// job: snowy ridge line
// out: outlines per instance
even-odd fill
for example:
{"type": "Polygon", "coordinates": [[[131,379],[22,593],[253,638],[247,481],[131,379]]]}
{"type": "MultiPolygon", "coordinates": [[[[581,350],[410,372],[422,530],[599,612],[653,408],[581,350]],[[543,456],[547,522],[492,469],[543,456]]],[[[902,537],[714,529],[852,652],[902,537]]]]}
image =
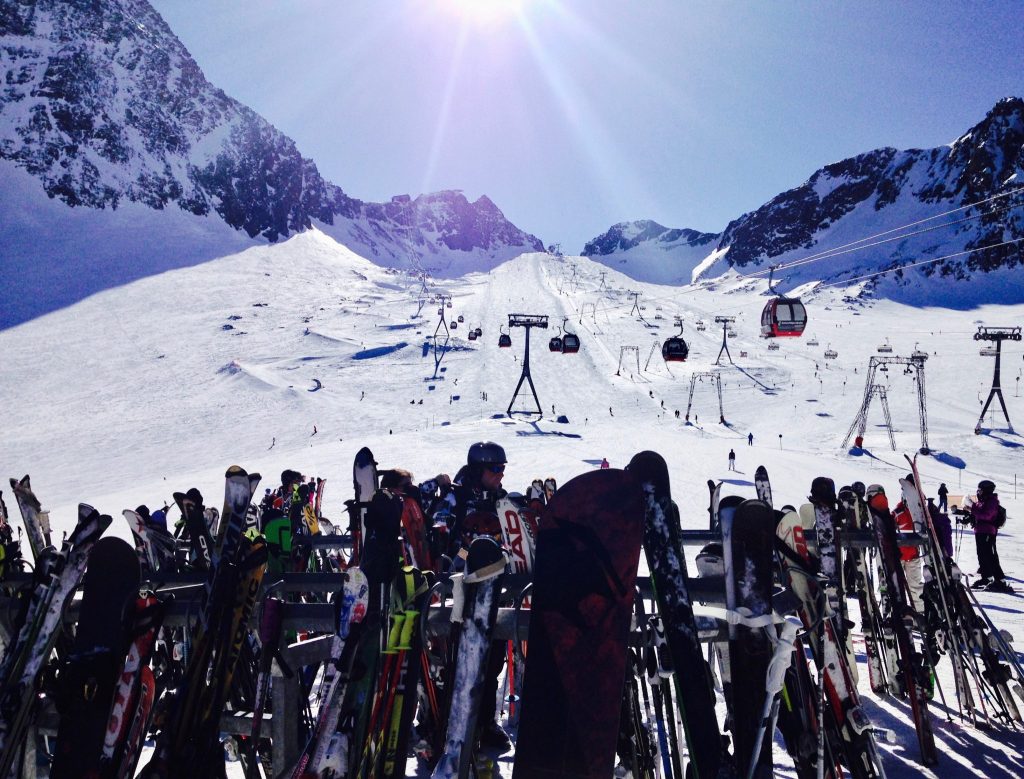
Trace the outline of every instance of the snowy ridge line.
{"type": "MultiPolygon", "coordinates": [[[[946,223],[918,231],[898,236],[863,246],[856,245],[897,232],[970,208],[990,202],[994,200],[1024,192],[1024,185],[1004,193],[1002,193],[897,227],[814,254],[773,267],[774,271],[781,271],[859,249],[866,248],[915,235],[935,229],[977,219],[1024,205],[1024,202],[946,223]]],[[[740,274],[740,278],[749,278],[768,274],[770,269],[763,269],[746,274],[740,274]]]]}

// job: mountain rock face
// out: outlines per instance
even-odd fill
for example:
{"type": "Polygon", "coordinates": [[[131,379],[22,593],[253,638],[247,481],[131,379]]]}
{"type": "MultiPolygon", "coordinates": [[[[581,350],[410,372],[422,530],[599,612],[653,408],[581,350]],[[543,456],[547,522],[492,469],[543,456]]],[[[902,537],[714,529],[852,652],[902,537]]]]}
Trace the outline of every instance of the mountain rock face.
{"type": "Polygon", "coordinates": [[[615,267],[622,264],[629,267],[618,269],[639,280],[652,283],[681,284],[690,283],[693,269],[716,246],[720,234],[704,233],[689,229],[671,229],[649,219],[615,224],[604,234],[588,242],[583,249],[582,254],[615,267]]]}
{"type": "MultiPolygon", "coordinates": [[[[120,264],[121,277],[106,279],[107,286],[160,270],[211,258],[224,247],[277,241],[315,225],[379,263],[440,273],[484,270],[523,252],[543,250],[540,240],[514,227],[486,196],[471,204],[460,192],[441,192],[412,199],[404,195],[382,204],[359,201],[322,177],[312,161],[301,156],[294,142],[250,109],[210,84],[180,41],[146,0],[0,0],[0,168],[5,179],[26,172],[51,199],[69,209],[91,209],[109,215],[132,204],[187,215],[193,228],[175,231],[182,252],[120,264]],[[208,239],[198,254],[187,246],[189,234],[199,231],[208,239]]],[[[78,245],[65,233],[59,254],[48,253],[45,239],[14,253],[33,262],[74,272],[94,244],[78,245]]],[[[0,241],[17,229],[6,212],[0,223],[0,241]]],[[[68,302],[58,295],[35,312],[68,302]]]]}
{"type": "MultiPolygon", "coordinates": [[[[1024,264],[1024,193],[1013,194],[1024,185],[1024,100],[1014,97],[1000,100],[982,121],[948,146],[900,151],[892,148],[879,149],[823,167],[798,187],[782,193],[754,211],[731,221],[720,235],[698,234],[712,238],[704,246],[708,260],[695,270],[700,277],[717,276],[731,268],[743,274],[813,256],[823,259],[783,271],[784,281],[791,286],[817,280],[844,281],[873,272],[931,261],[874,282],[877,293],[899,298],[909,284],[985,278],[986,272],[1001,271],[998,278],[1024,264]]],[[[688,231],[671,231],[648,222],[637,222],[630,233],[617,226],[585,246],[584,255],[626,258],[640,246],[667,248],[666,237],[688,231]]],[[[672,263],[671,253],[665,251],[660,262],[672,263]]]]}

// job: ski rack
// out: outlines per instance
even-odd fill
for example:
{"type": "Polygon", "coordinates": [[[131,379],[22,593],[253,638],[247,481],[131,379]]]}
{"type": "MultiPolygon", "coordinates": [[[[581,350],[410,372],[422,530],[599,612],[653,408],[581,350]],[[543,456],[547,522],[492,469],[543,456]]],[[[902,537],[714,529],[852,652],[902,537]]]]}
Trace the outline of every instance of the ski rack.
{"type": "MultiPolygon", "coordinates": [[[[981,425],[993,399],[997,397],[1010,433],[1014,432],[1003,396],[1000,379],[1001,355],[1001,345],[1004,340],[1022,341],[1021,327],[997,327],[980,326],[972,338],[977,341],[994,342],[995,346],[991,356],[995,357],[993,380],[991,388],[974,430],[975,434],[981,434],[981,425]]],[[[982,350],[983,356],[987,350],[982,350]]]]}

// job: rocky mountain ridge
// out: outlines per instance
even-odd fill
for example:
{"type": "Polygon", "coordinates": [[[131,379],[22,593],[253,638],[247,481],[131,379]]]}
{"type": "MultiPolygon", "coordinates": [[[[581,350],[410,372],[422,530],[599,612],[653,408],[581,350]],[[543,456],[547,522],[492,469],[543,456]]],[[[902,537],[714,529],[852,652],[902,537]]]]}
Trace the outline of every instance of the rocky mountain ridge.
{"type": "MultiPolygon", "coordinates": [[[[692,267],[695,274],[707,279],[731,269],[744,273],[818,254],[844,252],[785,274],[792,285],[814,280],[838,280],[962,252],[957,256],[924,265],[915,274],[967,280],[980,273],[1018,268],[1024,261],[1024,193],[1016,194],[1024,184],[1024,98],[1010,97],[999,101],[977,125],[948,145],[930,149],[878,149],[823,167],[800,186],[782,193],[754,211],[738,217],[706,243],[706,261],[692,267]],[[876,234],[881,238],[868,249],[846,252],[841,247],[876,234]],[[929,220],[926,224],[881,236],[920,220],[929,220]]],[[[628,252],[657,247],[665,250],[660,262],[671,263],[674,246],[665,241],[665,236],[687,234],[686,230],[639,229],[652,223],[633,223],[631,239],[622,241],[623,225],[617,225],[585,246],[583,254],[606,261],[613,267],[627,262],[628,252]]]]}

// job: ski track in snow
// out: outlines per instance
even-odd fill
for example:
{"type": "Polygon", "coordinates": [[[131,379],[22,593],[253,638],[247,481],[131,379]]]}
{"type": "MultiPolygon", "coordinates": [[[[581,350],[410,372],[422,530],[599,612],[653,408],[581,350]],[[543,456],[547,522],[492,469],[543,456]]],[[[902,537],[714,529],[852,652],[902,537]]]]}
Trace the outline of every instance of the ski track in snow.
{"type": "MultiPolygon", "coordinates": [[[[504,486],[524,492],[532,479],[554,476],[560,484],[606,458],[620,468],[639,450],[654,449],[666,456],[684,528],[706,528],[707,479],[730,477],[724,492],[753,497],[753,469],[767,466],[777,505],[805,503],[813,476],[883,484],[894,497],[907,470],[901,454],[920,447],[915,387],[898,365],[878,378],[887,385],[898,450],[890,451],[880,407],[871,408],[863,455],[839,446],[861,403],[868,359],[887,337],[898,356],[925,349],[930,444],[936,456],[919,458],[925,491],[932,496],[942,480],[954,496],[971,491],[981,478],[993,478],[1010,518],[999,543],[1003,568],[1024,594],[1024,549],[1019,540],[1024,498],[1014,496],[1014,480],[1024,475],[1024,439],[990,417],[981,436],[972,433],[993,369],[971,338],[978,324],[1019,324],[1024,306],[988,306],[968,311],[915,308],[886,301],[845,303],[838,290],[824,290],[805,300],[812,320],[803,339],[782,340],[774,352],[757,335],[765,284],[727,276],[689,289],[641,283],[586,259],[525,255],[486,273],[430,283],[432,291],[454,296],[445,321],[464,316],[436,373],[432,352],[421,349],[438,328],[437,303],[422,302],[420,281],[371,264],[314,229],[284,242],[136,281],[0,333],[0,399],[4,436],[0,465],[8,508],[18,515],[5,478],[28,473],[57,534],[72,529],[80,500],[116,517],[110,533],[129,538],[121,510],[145,503],[155,509],[175,491],[197,486],[211,505],[219,505],[225,468],[234,463],[264,475],[264,487],[274,487],[285,467],[328,478],[324,515],[344,525],[342,501],[352,496],[351,464],[357,449],[369,445],[382,467],[405,466],[420,480],[457,471],[472,441],[498,440],[510,455],[504,486]],[[548,314],[552,328],[532,331],[530,362],[545,418],[533,423],[503,416],[522,369],[524,329],[512,329],[513,349],[496,348],[509,313],[548,314]],[[711,323],[716,314],[738,317],[728,347],[738,367],[721,368],[727,426],[718,425],[717,397],[707,381],[696,386],[690,425],[683,424],[691,372],[713,370],[723,333],[711,323]],[[670,323],[681,314],[691,360],[666,366],[656,345],[678,331],[670,323]],[[576,356],[549,352],[546,346],[565,316],[583,344],[576,356]],[[726,471],[729,448],[736,450],[738,473],[726,471]],[[640,291],[640,318],[626,290],[640,291]],[[483,338],[467,341],[468,330],[480,326],[483,338]],[[840,353],[837,360],[822,359],[828,345],[840,353]],[[710,323],[703,333],[693,327],[697,318],[710,323]]],[[[897,744],[879,743],[888,777],[1016,777],[1024,774],[1024,735],[999,727],[986,731],[946,719],[938,698],[930,705],[941,761],[934,771],[921,768],[907,702],[873,696],[861,666],[862,699],[873,721],[896,732],[897,744]]],[[[1003,386],[1011,417],[1024,426],[1024,405],[1018,397],[1022,344],[1006,342],[1003,351],[1003,386]]],[[[1024,597],[981,593],[996,623],[1024,641],[1024,597]]],[[[964,536],[958,549],[964,572],[977,569],[973,538],[964,536]]],[[[953,682],[948,659],[939,664],[940,681],[954,710],[953,682]]],[[[777,738],[777,776],[796,775],[777,738]]],[[[511,775],[511,752],[495,763],[502,777],[511,775]]]]}

